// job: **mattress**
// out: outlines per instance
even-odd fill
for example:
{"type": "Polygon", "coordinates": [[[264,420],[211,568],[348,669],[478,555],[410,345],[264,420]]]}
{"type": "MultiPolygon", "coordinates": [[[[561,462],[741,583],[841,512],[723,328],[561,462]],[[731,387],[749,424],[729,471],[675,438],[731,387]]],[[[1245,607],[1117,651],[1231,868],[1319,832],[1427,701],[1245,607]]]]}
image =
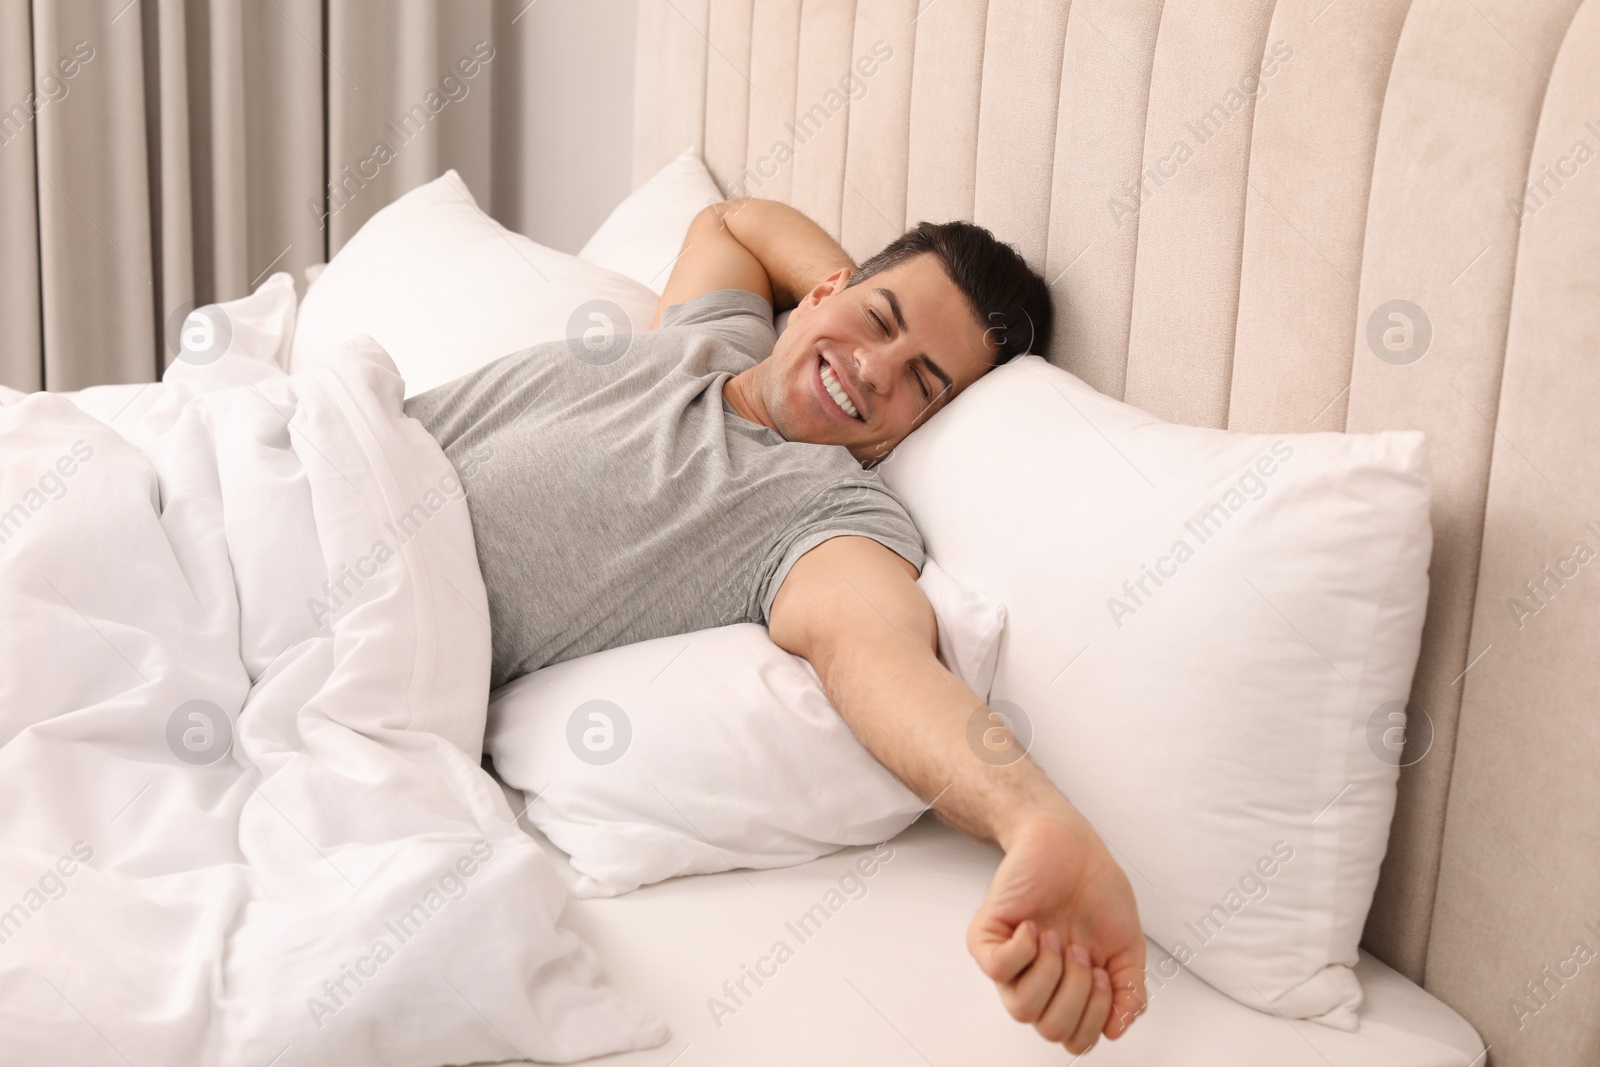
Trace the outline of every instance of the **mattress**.
{"type": "MultiPolygon", "coordinates": [[[[966,928],[1002,855],[997,847],[965,837],[927,814],[889,843],[894,850],[856,897],[828,894],[868,847],[849,848],[798,867],[675,878],[619,897],[570,901],[562,921],[597,950],[610,985],[660,1015],[672,1031],[660,1048],[591,1059],[595,1067],[775,1067],[779,1065],[905,1067],[1061,1067],[1075,1058],[1010,1017],[965,948],[966,928]]],[[[1255,1011],[1222,995],[1185,971],[1151,991],[1150,1009],[1123,1039],[1101,1043],[1083,1058],[1106,1067],[1480,1067],[1485,1049],[1473,1028],[1452,1009],[1363,951],[1356,972],[1366,993],[1359,1031],[1351,1033],[1255,1011]]],[[[570,888],[576,877],[564,854],[524,821],[524,825],[553,858],[570,888]]]]}

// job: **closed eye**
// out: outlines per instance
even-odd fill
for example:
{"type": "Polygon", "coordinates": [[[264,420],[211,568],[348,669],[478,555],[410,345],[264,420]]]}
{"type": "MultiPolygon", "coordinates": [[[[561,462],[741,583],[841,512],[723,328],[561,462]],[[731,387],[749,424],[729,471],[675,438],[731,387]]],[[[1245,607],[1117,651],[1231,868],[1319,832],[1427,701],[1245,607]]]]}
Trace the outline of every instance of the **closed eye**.
{"type": "MultiPolygon", "coordinates": [[[[913,374],[922,393],[925,402],[931,401],[931,393],[926,381],[921,374],[913,370],[913,374]]],[[[887,339],[889,332],[885,323],[876,311],[869,309],[868,313],[875,324],[887,339]]]]}

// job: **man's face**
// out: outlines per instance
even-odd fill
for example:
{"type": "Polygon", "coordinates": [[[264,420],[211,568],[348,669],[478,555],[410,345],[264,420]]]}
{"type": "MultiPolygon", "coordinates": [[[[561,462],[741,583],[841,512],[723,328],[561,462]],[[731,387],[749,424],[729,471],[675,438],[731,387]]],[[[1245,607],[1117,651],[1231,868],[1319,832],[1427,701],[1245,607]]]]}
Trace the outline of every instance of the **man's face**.
{"type": "Polygon", "coordinates": [[[842,269],[820,283],[795,308],[770,357],[749,371],[774,427],[786,440],[843,445],[865,466],[883,460],[896,445],[986,371],[998,351],[935,255],[923,254],[846,289],[850,270],[842,269]],[[830,395],[829,384],[842,390],[848,403],[842,406],[830,395]]]}

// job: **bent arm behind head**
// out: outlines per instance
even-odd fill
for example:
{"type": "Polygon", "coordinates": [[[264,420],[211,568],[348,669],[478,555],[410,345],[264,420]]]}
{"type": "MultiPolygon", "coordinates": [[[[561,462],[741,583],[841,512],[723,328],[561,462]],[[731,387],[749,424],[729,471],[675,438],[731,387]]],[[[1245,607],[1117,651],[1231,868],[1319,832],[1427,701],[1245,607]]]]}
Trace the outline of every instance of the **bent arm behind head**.
{"type": "Polygon", "coordinates": [[[776,201],[744,198],[721,201],[702,210],[692,223],[663,293],[652,326],[659,327],[662,310],[717,289],[740,289],[758,294],[780,311],[794,307],[815,284],[841,267],[855,268],[854,260],[818,225],[798,210],[776,201]]]}

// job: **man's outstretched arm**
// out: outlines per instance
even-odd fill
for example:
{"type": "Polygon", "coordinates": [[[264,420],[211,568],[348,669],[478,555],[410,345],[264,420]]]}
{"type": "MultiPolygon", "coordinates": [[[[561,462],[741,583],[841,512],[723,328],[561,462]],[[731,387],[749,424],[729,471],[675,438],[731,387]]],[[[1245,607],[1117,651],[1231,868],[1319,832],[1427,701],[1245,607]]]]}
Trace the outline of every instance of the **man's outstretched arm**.
{"type": "Polygon", "coordinates": [[[981,758],[968,744],[968,723],[984,702],[936,660],[937,624],[910,563],[869,537],[843,536],[824,541],[791,567],[772,605],[769,631],[774,643],[812,663],[832,702],[862,745],[951,825],[1000,845],[1006,854],[968,931],[968,949],[995,984],[1010,1014],[1076,1054],[1085,1050],[1101,1035],[1119,1037],[1145,1005],[1145,945],[1130,884],[1093,829],[1025,754],[1006,764],[981,758]]]}

